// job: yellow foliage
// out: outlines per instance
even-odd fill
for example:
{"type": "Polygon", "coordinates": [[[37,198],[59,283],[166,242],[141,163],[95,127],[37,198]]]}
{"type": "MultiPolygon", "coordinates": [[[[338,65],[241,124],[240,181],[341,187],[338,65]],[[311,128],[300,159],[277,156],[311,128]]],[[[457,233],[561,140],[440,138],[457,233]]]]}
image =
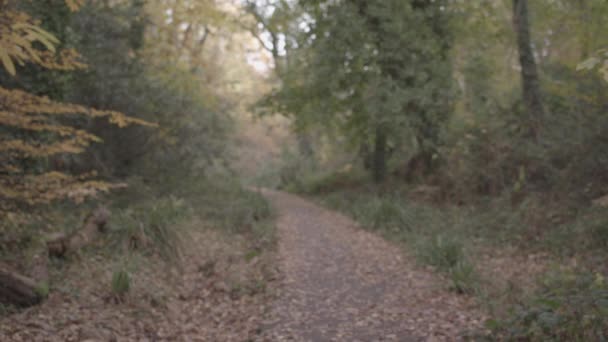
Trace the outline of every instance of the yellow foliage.
{"type": "Polygon", "coordinates": [[[83,175],[76,177],[59,172],[49,172],[38,175],[28,175],[21,177],[3,177],[0,183],[0,196],[6,200],[10,200],[32,204],[49,203],[55,200],[67,198],[79,203],[88,197],[93,197],[102,192],[107,192],[113,189],[125,187],[125,184],[110,183],[86,178],[96,176],[93,174],[83,175]]]}
{"type": "Polygon", "coordinates": [[[16,64],[22,66],[26,63],[34,63],[50,69],[65,70],[72,70],[85,67],[84,63],[79,61],[79,54],[73,50],[65,50],[57,53],[55,47],[59,42],[55,36],[42,29],[34,23],[33,19],[25,13],[19,11],[3,9],[0,13],[0,60],[4,68],[13,76],[16,74],[16,64]],[[36,48],[34,43],[40,43],[45,49],[36,48]]]}
{"type": "Polygon", "coordinates": [[[80,7],[84,5],[85,0],[66,0],[66,5],[73,11],[77,11],[80,7]]]}
{"type": "MultiPolygon", "coordinates": [[[[32,172],[23,166],[33,159],[47,158],[60,154],[75,154],[83,152],[92,143],[102,141],[98,137],[84,130],[64,123],[66,118],[73,116],[82,116],[92,118],[104,118],[118,127],[125,127],[132,124],[150,126],[156,125],[114,111],[98,110],[75,104],[56,102],[47,97],[39,96],[20,90],[0,87],[0,126],[9,128],[9,133],[0,137],[0,215],[15,209],[17,203],[33,204],[46,203],[61,199],[70,199],[77,202],[126,185],[99,181],[95,179],[96,174],[72,175],[55,171],[32,172]],[[13,134],[16,132],[30,132],[27,134],[13,134]]],[[[30,16],[11,7],[8,0],[0,0],[0,64],[11,75],[16,75],[17,67],[29,63],[55,70],[73,70],[87,67],[80,60],[79,54],[73,50],[56,51],[56,46],[59,42],[56,37],[40,28],[30,16]]],[[[84,0],[66,0],[66,4],[73,12],[84,4],[84,0]]]]}

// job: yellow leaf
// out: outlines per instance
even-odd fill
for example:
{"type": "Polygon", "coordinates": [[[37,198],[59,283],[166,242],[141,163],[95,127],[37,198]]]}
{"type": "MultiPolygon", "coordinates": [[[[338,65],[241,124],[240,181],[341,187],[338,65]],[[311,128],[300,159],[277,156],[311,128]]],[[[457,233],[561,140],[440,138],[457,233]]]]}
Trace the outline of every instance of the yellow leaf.
{"type": "Polygon", "coordinates": [[[8,73],[14,76],[16,75],[16,71],[15,66],[9,55],[6,50],[5,50],[0,47],[0,58],[4,67],[8,73]]]}

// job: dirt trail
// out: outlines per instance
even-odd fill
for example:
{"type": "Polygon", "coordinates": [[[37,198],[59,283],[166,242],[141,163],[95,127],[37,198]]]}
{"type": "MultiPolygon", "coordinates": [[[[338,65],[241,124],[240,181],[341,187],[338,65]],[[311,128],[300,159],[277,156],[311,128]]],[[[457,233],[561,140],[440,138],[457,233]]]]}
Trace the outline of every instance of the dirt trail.
{"type": "Polygon", "coordinates": [[[357,228],[351,220],[337,213],[326,210],[295,196],[278,192],[263,190],[264,195],[268,197],[277,210],[279,235],[279,265],[284,278],[278,298],[272,308],[271,320],[268,324],[265,338],[274,341],[422,341],[462,340],[462,332],[479,327],[481,319],[471,308],[471,299],[448,292],[441,286],[442,282],[431,272],[418,268],[402,251],[377,236],[357,228]]]}

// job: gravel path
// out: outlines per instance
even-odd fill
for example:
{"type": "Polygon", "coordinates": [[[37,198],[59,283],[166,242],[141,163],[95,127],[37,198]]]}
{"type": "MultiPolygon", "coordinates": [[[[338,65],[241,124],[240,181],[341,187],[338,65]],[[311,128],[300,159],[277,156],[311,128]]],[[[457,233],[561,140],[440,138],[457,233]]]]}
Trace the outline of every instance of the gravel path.
{"type": "Polygon", "coordinates": [[[264,194],[273,204],[278,214],[279,244],[279,267],[284,279],[277,298],[271,310],[271,319],[264,334],[264,340],[271,341],[448,341],[463,340],[462,333],[480,327],[481,316],[472,309],[471,299],[446,291],[441,280],[433,273],[415,266],[414,262],[399,249],[377,236],[357,228],[351,220],[340,214],[323,209],[296,196],[279,192],[264,190],[264,194]]]}

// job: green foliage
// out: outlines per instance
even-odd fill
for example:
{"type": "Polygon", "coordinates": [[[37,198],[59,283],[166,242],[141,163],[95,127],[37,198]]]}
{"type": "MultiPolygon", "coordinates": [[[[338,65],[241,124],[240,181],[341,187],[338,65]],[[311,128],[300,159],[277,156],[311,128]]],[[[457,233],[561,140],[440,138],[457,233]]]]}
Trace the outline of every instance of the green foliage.
{"type": "Polygon", "coordinates": [[[78,53],[71,49],[61,49],[59,40],[53,35],[40,27],[38,22],[12,1],[1,1],[0,6],[0,59],[4,69],[11,77],[0,82],[0,100],[2,107],[0,118],[2,137],[0,144],[0,158],[2,166],[2,176],[0,180],[0,215],[4,216],[6,212],[22,210],[27,206],[69,199],[79,203],[85,199],[121,186],[95,179],[97,175],[94,167],[87,170],[67,170],[50,167],[47,161],[59,159],[62,155],[73,157],[82,153],[92,144],[102,142],[101,138],[85,128],[66,118],[77,117],[81,120],[103,119],[107,126],[125,127],[132,124],[149,126],[153,125],[115,111],[99,110],[89,107],[64,102],[35,94],[33,87],[21,86],[17,79],[16,64],[34,69],[29,71],[34,77],[45,72],[81,70],[86,66],[80,62],[78,53]]]}
{"type": "Polygon", "coordinates": [[[565,272],[561,271],[554,274],[549,274],[539,292],[533,297],[528,299],[514,310],[511,317],[504,321],[491,321],[490,325],[496,335],[508,340],[555,341],[599,341],[608,339],[608,286],[603,276],[599,274],[565,272]]]}
{"type": "Polygon", "coordinates": [[[456,239],[452,237],[444,235],[437,235],[422,244],[418,254],[422,261],[439,269],[440,270],[447,271],[455,267],[463,261],[464,257],[464,251],[462,243],[456,239]]]}
{"type": "Polygon", "coordinates": [[[279,183],[278,186],[296,192],[308,192],[308,185],[313,182],[312,178],[316,176],[316,161],[311,157],[300,155],[300,154],[289,149],[283,149],[279,165],[275,166],[278,170],[279,183]]]}
{"type": "Polygon", "coordinates": [[[170,260],[179,257],[181,234],[186,233],[181,231],[179,223],[191,216],[191,210],[182,200],[172,197],[167,197],[140,202],[116,213],[112,216],[110,224],[111,229],[110,234],[114,245],[143,250],[150,249],[158,251],[161,255],[170,260]]]}
{"type": "MultiPolygon", "coordinates": [[[[107,126],[95,121],[89,123],[93,129],[106,143],[97,146],[87,158],[74,162],[86,165],[98,163],[99,158],[103,157],[103,169],[108,177],[140,176],[150,182],[156,182],[162,189],[162,184],[173,184],[172,179],[199,177],[206,172],[225,156],[231,118],[225,113],[229,107],[223,99],[213,96],[197,74],[166,61],[161,67],[146,60],[145,51],[137,50],[132,41],[145,39],[143,31],[135,26],[147,23],[145,10],[139,6],[126,3],[114,6],[88,5],[72,18],[69,28],[86,28],[87,34],[73,36],[70,42],[79,47],[87,61],[94,66],[85,72],[76,73],[66,86],[65,96],[86,103],[95,104],[102,103],[103,107],[117,109],[138,117],[144,117],[159,124],[160,128],[154,132],[135,128],[119,132],[108,131],[107,126]]],[[[171,189],[160,190],[169,193],[171,189]]]]}
{"type": "Polygon", "coordinates": [[[419,259],[424,263],[433,266],[438,270],[446,274],[451,283],[450,288],[459,293],[473,293],[476,291],[479,279],[474,267],[469,261],[466,255],[463,243],[456,237],[443,233],[437,235],[423,240],[416,244],[416,253],[419,259]]]}
{"type": "Polygon", "coordinates": [[[578,64],[577,71],[581,71],[583,70],[587,71],[591,70],[595,70],[601,75],[604,80],[608,82],[608,50],[604,49],[600,49],[595,53],[596,55],[585,60],[578,64]]]}
{"type": "Polygon", "coordinates": [[[270,206],[266,199],[259,192],[245,189],[239,184],[234,181],[217,179],[215,183],[205,183],[203,186],[207,188],[205,192],[196,199],[197,208],[200,208],[201,215],[219,228],[235,233],[243,233],[252,232],[259,228],[258,225],[269,218],[272,214],[270,206]]]}
{"type": "Polygon", "coordinates": [[[378,230],[383,233],[392,234],[405,234],[413,229],[414,220],[412,216],[412,210],[402,203],[403,199],[391,196],[374,196],[365,200],[355,202],[352,209],[356,219],[365,226],[371,229],[378,230]]]}
{"type": "Polygon", "coordinates": [[[566,256],[575,255],[583,251],[589,253],[597,252],[602,253],[608,246],[608,213],[604,207],[579,210],[575,218],[564,223],[553,227],[547,234],[543,242],[545,246],[553,252],[558,255],[566,256]]]}
{"type": "Polygon", "coordinates": [[[480,277],[475,268],[473,264],[466,259],[456,264],[456,266],[452,268],[448,271],[448,276],[451,283],[450,285],[450,289],[458,293],[463,294],[477,294],[480,290],[480,277]]]}
{"type": "Polygon", "coordinates": [[[50,290],[50,288],[48,282],[41,282],[36,286],[35,290],[39,297],[40,296],[42,298],[47,298],[49,294],[50,290]]]}
{"type": "Polygon", "coordinates": [[[121,269],[122,270],[117,270],[113,272],[111,283],[111,290],[113,294],[118,298],[122,298],[129,292],[131,285],[131,281],[129,273],[125,270],[121,269]]]}
{"type": "MultiPolygon", "coordinates": [[[[444,1],[428,2],[416,6],[406,1],[384,1],[324,2],[301,2],[297,8],[312,16],[308,31],[298,33],[280,32],[290,37],[286,40],[295,42],[294,47],[287,52],[290,57],[287,69],[279,75],[283,85],[263,102],[273,113],[277,111],[294,118],[298,129],[320,127],[330,136],[337,132],[346,138],[346,145],[353,149],[366,144],[372,144],[377,167],[384,177],[388,146],[404,146],[425,151],[433,150],[439,142],[439,128],[450,114],[451,90],[450,64],[447,59],[447,50],[451,39],[446,26],[448,13],[441,10],[444,1]]],[[[296,24],[304,18],[296,16],[296,24]]]]}

